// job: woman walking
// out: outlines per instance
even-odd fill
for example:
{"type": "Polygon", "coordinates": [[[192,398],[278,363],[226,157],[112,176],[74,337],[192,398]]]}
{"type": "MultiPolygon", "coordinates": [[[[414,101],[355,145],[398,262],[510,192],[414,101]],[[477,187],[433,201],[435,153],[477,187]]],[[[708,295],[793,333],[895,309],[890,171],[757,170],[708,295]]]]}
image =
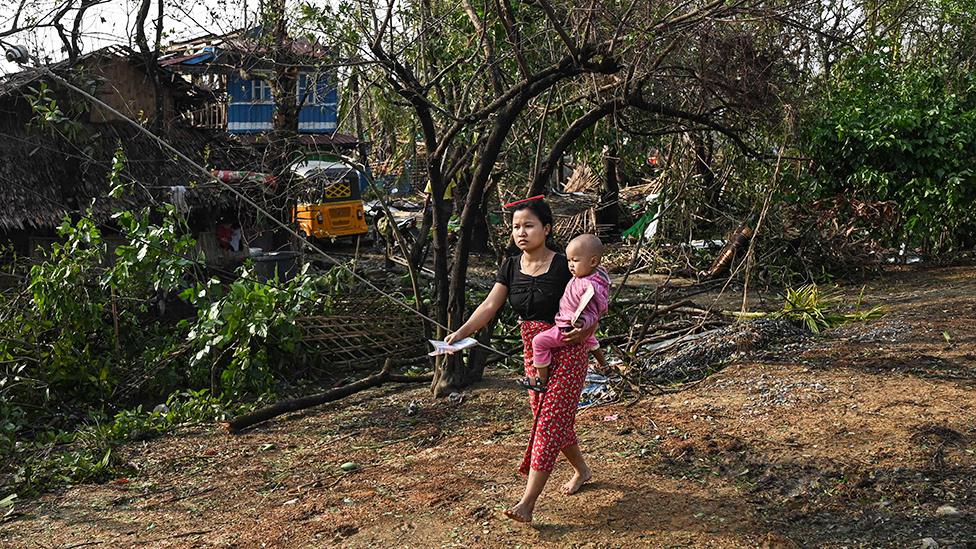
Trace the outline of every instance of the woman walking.
{"type": "MultiPolygon", "coordinates": [[[[464,338],[483,327],[492,319],[507,299],[520,318],[525,373],[529,380],[537,379],[539,373],[532,365],[532,337],[553,326],[560,298],[571,277],[566,257],[553,251],[546,243],[551,237],[553,219],[551,209],[540,196],[510,204],[512,215],[512,237],[521,254],[505,259],[498,272],[495,283],[489,294],[461,327],[446,338],[449,343],[464,338]]],[[[509,517],[520,522],[531,522],[535,504],[547,482],[560,451],[574,468],[574,476],[561,487],[564,494],[575,494],[592,476],[579,447],[574,428],[576,411],[586,375],[587,361],[586,336],[593,332],[574,329],[563,334],[567,345],[553,352],[547,384],[541,393],[532,386],[528,392],[534,423],[519,471],[528,477],[524,493],[520,501],[504,513],[509,517]]]]}

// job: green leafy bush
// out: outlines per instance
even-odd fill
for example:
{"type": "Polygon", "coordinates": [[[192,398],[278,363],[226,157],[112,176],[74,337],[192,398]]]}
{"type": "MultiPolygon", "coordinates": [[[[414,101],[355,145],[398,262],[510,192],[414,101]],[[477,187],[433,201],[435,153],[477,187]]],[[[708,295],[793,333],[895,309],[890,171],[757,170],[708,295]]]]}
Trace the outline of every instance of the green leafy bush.
{"type": "Polygon", "coordinates": [[[187,336],[193,352],[190,362],[196,383],[210,382],[211,387],[239,399],[273,392],[274,372],[294,360],[300,331],[295,322],[298,316],[323,313],[329,309],[342,285],[338,280],[341,270],[335,269],[324,276],[309,276],[306,265],[299,275],[285,283],[276,278],[268,283],[255,280],[254,273],[245,267],[238,273],[239,277],[227,286],[216,279],[184,291],[183,297],[197,306],[198,315],[187,336]]]}
{"type": "MultiPolygon", "coordinates": [[[[87,216],[74,223],[65,221],[58,231],[64,240],[54,244],[43,261],[30,269],[25,291],[10,298],[0,319],[0,377],[0,450],[10,451],[22,431],[37,431],[74,424],[92,409],[124,405],[114,400],[122,378],[144,370],[180,342],[179,335],[163,317],[161,308],[170,294],[187,287],[194,274],[194,240],[184,234],[178,218],[169,210],[162,210],[160,223],[149,223],[152,212],[145,210],[137,214],[123,213],[115,217],[123,240],[111,257],[101,229],[87,216]],[[25,409],[32,410],[30,424],[25,420],[25,409]]],[[[157,388],[166,394],[171,388],[157,388]]]]}
{"type": "MultiPolygon", "coordinates": [[[[346,271],[336,268],[323,275],[313,275],[304,270],[291,280],[258,281],[246,264],[230,284],[214,279],[201,283],[204,262],[178,215],[170,207],[159,212],[119,213],[114,217],[122,241],[110,251],[100,228],[88,217],[60,226],[63,242],[55,243],[44,260],[31,268],[25,290],[0,308],[0,356],[0,457],[14,454],[19,443],[43,441],[46,432],[68,431],[94,417],[107,415],[175,390],[211,389],[228,402],[252,402],[274,392],[276,382],[295,370],[300,332],[295,320],[302,315],[325,314],[351,281],[346,271]],[[182,299],[196,308],[196,317],[165,314],[182,299]],[[141,380],[137,390],[131,388],[133,380],[141,380]]],[[[104,455],[100,446],[62,467],[96,470],[104,455]]],[[[116,428],[131,431],[123,414],[115,419],[116,428]]],[[[117,440],[116,434],[95,438],[117,440]]]]}
{"type": "Polygon", "coordinates": [[[960,244],[971,244],[976,223],[976,173],[973,169],[976,141],[976,76],[939,59],[904,61],[883,51],[854,56],[837,65],[832,73],[823,97],[807,118],[805,144],[808,152],[815,161],[816,192],[825,198],[841,194],[865,200],[894,200],[900,206],[902,217],[899,237],[913,244],[920,244],[933,251],[943,251],[960,244]]]}

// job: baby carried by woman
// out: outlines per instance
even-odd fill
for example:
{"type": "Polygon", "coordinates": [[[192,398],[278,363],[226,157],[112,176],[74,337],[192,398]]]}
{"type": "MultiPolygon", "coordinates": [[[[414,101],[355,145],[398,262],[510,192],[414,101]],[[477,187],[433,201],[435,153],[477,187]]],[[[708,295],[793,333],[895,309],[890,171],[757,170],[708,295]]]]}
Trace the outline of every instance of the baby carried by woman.
{"type": "MultiPolygon", "coordinates": [[[[610,281],[609,273],[600,264],[604,247],[598,237],[592,234],[584,234],[572,239],[566,249],[566,253],[569,269],[573,277],[567,285],[560,300],[554,326],[536,335],[532,341],[533,363],[538,375],[534,381],[527,378],[520,383],[529,390],[543,392],[549,377],[549,368],[553,351],[567,345],[562,334],[575,328],[587,331],[594,327],[608,308],[610,281]]],[[[591,333],[585,340],[586,347],[598,361],[601,371],[606,371],[606,360],[597,340],[591,333]]]]}

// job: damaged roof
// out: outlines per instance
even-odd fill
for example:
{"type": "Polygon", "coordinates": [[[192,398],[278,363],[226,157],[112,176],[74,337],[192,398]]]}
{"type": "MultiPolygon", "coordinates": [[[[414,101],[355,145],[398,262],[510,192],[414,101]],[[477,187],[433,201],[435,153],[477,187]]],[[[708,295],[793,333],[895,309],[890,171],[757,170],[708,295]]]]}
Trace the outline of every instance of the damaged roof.
{"type": "MultiPolygon", "coordinates": [[[[139,208],[170,201],[171,187],[186,186],[186,200],[190,207],[196,209],[215,209],[236,204],[236,196],[214,184],[184,161],[176,159],[149,137],[122,121],[87,125],[83,131],[84,136],[73,139],[40,131],[0,132],[0,208],[0,230],[50,228],[58,226],[66,215],[78,214],[90,210],[97,222],[105,222],[118,210],[139,208]],[[111,187],[110,175],[116,152],[121,148],[126,158],[120,177],[128,187],[121,198],[109,198],[111,187]]],[[[229,169],[255,165],[253,148],[240,145],[221,132],[189,128],[176,128],[163,138],[197,163],[229,169]]],[[[248,188],[249,195],[264,190],[248,188]]]]}
{"type": "MultiPolygon", "coordinates": [[[[210,209],[236,204],[236,198],[229,191],[208,182],[207,178],[163,148],[154,140],[122,120],[93,119],[89,105],[68,90],[52,83],[58,107],[69,118],[63,123],[37,125],[26,97],[32,93],[30,89],[49,78],[41,68],[29,68],[0,79],[0,215],[0,230],[52,228],[58,226],[65,216],[91,211],[97,221],[107,221],[114,212],[170,201],[171,187],[186,187],[185,201],[191,208],[210,209]],[[108,198],[112,187],[109,177],[117,150],[122,150],[126,159],[120,177],[130,186],[121,198],[108,198]]],[[[221,169],[251,169],[260,163],[253,148],[237,141],[222,131],[184,127],[173,124],[161,135],[164,140],[199,164],[221,169]]],[[[73,66],[64,61],[47,66],[51,70],[68,77],[92,77],[92,67],[106,59],[125,59],[140,71],[145,67],[142,55],[125,46],[112,46],[82,55],[73,66]]],[[[178,75],[164,70],[165,86],[183,102],[192,102],[203,97],[198,89],[178,75]]],[[[111,82],[112,88],[138,94],[138,88],[111,82]]]]}
{"type": "MultiPolygon", "coordinates": [[[[140,71],[145,72],[145,60],[141,53],[122,45],[112,45],[79,56],[73,65],[67,59],[47,65],[43,68],[37,67],[28,67],[18,73],[12,73],[0,78],[0,98],[16,93],[21,93],[30,86],[47,78],[46,69],[66,77],[77,69],[83,70],[106,58],[125,59],[140,71]]],[[[213,98],[213,93],[194,85],[181,76],[164,67],[160,67],[162,85],[182,98],[185,104],[196,104],[213,98]]]]}

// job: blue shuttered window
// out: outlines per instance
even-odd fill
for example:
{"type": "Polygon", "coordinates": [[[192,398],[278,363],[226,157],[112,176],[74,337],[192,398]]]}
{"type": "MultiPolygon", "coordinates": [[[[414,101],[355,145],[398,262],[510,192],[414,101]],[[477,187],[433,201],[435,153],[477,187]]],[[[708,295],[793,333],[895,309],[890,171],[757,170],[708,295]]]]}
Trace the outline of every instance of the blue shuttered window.
{"type": "MultiPolygon", "coordinates": [[[[228,77],[228,133],[260,133],[272,129],[272,121],[274,112],[273,99],[270,86],[267,81],[259,78],[248,80],[241,79],[239,75],[231,73],[228,77]]],[[[301,73],[296,88],[296,101],[305,101],[299,115],[299,131],[303,133],[330,133],[335,130],[337,119],[337,89],[326,82],[325,78],[301,73]]]]}

